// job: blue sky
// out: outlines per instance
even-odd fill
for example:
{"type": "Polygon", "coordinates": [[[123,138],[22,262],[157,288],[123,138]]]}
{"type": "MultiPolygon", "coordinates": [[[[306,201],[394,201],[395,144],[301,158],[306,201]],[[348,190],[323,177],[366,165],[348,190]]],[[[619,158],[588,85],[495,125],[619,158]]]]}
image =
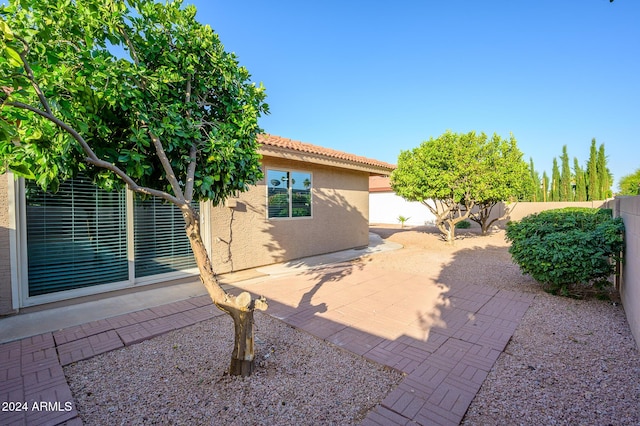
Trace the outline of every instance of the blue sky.
{"type": "Polygon", "coordinates": [[[638,140],[640,126],[640,2],[636,0],[570,0],[488,1],[466,0],[426,1],[338,1],[306,2],[285,0],[274,2],[254,1],[184,0],[198,8],[198,21],[212,25],[228,51],[233,51],[255,80],[266,85],[271,114],[261,119],[261,127],[268,133],[395,163],[401,150],[411,149],[449,129],[455,132],[482,131],[507,136],[513,132],[527,161],[532,156],[537,170],[551,172],[553,157],[560,158],[565,143],[572,163],[575,156],[583,166],[587,161],[592,137],[604,144],[609,166],[616,180],[640,167],[638,140]]]}

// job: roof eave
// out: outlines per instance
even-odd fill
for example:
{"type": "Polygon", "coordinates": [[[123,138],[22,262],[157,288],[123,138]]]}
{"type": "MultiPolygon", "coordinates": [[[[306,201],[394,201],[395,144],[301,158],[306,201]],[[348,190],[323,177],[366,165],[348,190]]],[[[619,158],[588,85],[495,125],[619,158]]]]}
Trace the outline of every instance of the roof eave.
{"type": "Polygon", "coordinates": [[[346,169],[369,173],[371,175],[387,176],[395,169],[391,166],[387,166],[366,164],[338,158],[300,151],[296,151],[264,144],[260,146],[259,153],[264,156],[280,158],[294,161],[298,161],[321,165],[346,169]]]}

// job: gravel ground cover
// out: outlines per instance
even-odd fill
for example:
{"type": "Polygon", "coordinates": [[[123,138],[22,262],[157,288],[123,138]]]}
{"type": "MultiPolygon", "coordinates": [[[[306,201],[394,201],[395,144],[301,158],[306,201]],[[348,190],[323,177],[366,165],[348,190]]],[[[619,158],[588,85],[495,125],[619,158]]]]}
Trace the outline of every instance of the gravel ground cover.
{"type": "Polygon", "coordinates": [[[224,374],[228,367],[233,340],[231,319],[225,315],[66,367],[65,372],[76,403],[76,408],[86,425],[343,425],[359,423],[373,407],[401,382],[403,375],[326,343],[264,314],[256,311],[256,370],[250,378],[232,377],[224,374]]]}
{"type": "MultiPolygon", "coordinates": [[[[250,380],[225,376],[232,341],[231,320],[223,316],[64,368],[75,399],[77,409],[86,424],[104,424],[327,425],[356,424],[403,379],[401,374],[343,351],[266,315],[256,312],[258,369],[250,380]]],[[[427,275],[443,285],[458,280],[533,293],[536,297],[504,352],[499,358],[468,410],[462,425],[640,425],[640,356],[627,324],[623,308],[615,299],[609,301],[568,299],[546,294],[511,261],[503,230],[481,238],[475,229],[461,231],[454,247],[444,245],[435,229],[385,226],[371,229],[386,239],[403,244],[405,249],[374,255],[361,261],[379,267],[427,275]]]]}

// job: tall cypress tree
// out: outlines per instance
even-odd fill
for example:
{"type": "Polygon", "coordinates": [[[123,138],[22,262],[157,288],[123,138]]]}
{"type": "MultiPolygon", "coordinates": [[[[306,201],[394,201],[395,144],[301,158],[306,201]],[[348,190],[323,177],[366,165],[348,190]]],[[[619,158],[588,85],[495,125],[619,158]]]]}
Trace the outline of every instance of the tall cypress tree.
{"type": "Polygon", "coordinates": [[[535,202],[542,201],[542,191],[540,179],[539,174],[534,167],[534,163],[532,157],[530,157],[530,161],[529,165],[530,173],[531,183],[533,190],[531,193],[531,201],[535,202]]]}
{"type": "Polygon", "coordinates": [[[560,183],[561,177],[559,168],[557,158],[554,157],[553,162],[552,172],[551,185],[551,201],[560,201],[560,183]]]}
{"type": "Polygon", "coordinates": [[[597,158],[596,139],[593,137],[590,149],[590,155],[587,166],[587,197],[588,201],[592,201],[600,199],[600,194],[598,181],[597,164],[597,158]]]}
{"type": "Polygon", "coordinates": [[[599,187],[599,191],[601,199],[605,199],[609,197],[611,192],[611,184],[609,178],[609,172],[606,166],[607,161],[605,153],[605,148],[603,143],[599,147],[596,166],[597,170],[598,183],[599,187]]]}
{"type": "Polygon", "coordinates": [[[569,162],[569,158],[566,145],[564,145],[562,150],[561,163],[561,171],[559,187],[560,193],[560,201],[572,201],[574,197],[572,187],[572,178],[570,166],[569,162]]]}
{"type": "Polygon", "coordinates": [[[547,202],[545,201],[550,201],[549,191],[549,187],[550,181],[546,172],[545,170],[543,173],[542,183],[543,181],[542,188],[542,201],[547,202]]]}
{"type": "Polygon", "coordinates": [[[584,170],[580,166],[577,158],[574,157],[574,167],[575,183],[576,187],[575,192],[575,201],[587,201],[587,196],[586,183],[584,170]]]}

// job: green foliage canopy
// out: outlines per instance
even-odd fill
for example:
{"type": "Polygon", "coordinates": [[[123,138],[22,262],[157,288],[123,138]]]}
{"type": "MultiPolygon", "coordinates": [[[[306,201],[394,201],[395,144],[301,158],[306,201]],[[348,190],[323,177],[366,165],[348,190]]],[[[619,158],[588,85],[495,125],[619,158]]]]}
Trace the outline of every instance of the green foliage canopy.
{"type": "Polygon", "coordinates": [[[494,133],[483,149],[483,155],[481,159],[483,171],[480,176],[480,183],[477,193],[474,195],[478,202],[485,203],[494,203],[502,201],[514,201],[529,198],[534,190],[533,184],[529,178],[529,171],[527,163],[523,160],[523,154],[519,149],[515,138],[512,134],[507,140],[494,133]]]}
{"type": "Polygon", "coordinates": [[[640,167],[634,173],[626,175],[620,178],[619,185],[620,195],[631,196],[640,195],[640,167]]]}
{"type": "Polygon", "coordinates": [[[589,159],[587,165],[587,197],[589,201],[598,200],[602,199],[600,192],[600,186],[598,181],[597,162],[597,155],[596,141],[594,137],[591,143],[590,150],[590,154],[589,159]]]}
{"type": "Polygon", "coordinates": [[[217,204],[236,191],[242,191],[262,176],[257,152],[258,116],[268,112],[263,87],[251,84],[249,72],[239,64],[234,55],[225,51],[218,37],[210,27],[198,23],[194,6],[183,7],[180,0],[159,4],[149,0],[92,0],[51,2],[40,0],[13,0],[0,7],[0,158],[0,172],[8,169],[28,178],[35,178],[42,187],[55,190],[60,180],[82,172],[91,176],[97,184],[108,189],[120,187],[125,182],[133,190],[142,194],[158,196],[179,205],[192,200],[209,199],[217,204]]]}
{"type": "Polygon", "coordinates": [[[509,251],[523,272],[529,274],[535,279],[545,285],[549,291],[567,293],[579,286],[593,285],[597,280],[606,280],[614,271],[615,264],[611,260],[618,260],[624,245],[623,235],[624,225],[621,218],[612,218],[610,209],[567,208],[546,211],[528,216],[517,222],[510,222],[507,226],[506,237],[512,244],[509,251]]]}
{"type": "MultiPolygon", "coordinates": [[[[491,218],[492,209],[500,202],[512,202],[529,199],[536,189],[531,179],[529,167],[523,158],[522,152],[518,149],[516,140],[512,134],[508,140],[502,138],[495,133],[483,149],[482,163],[481,182],[474,197],[478,210],[472,210],[469,218],[480,225],[483,234],[487,234],[491,225],[502,218],[498,217],[491,218]]],[[[506,209],[507,216],[514,205],[506,209]]]]}
{"type": "Polygon", "coordinates": [[[474,131],[467,134],[456,134],[449,131],[437,138],[432,138],[412,150],[402,151],[399,157],[397,169],[392,173],[391,180],[392,187],[397,194],[408,200],[424,202],[430,199],[458,201],[465,200],[472,202],[472,191],[479,183],[479,162],[481,145],[486,142],[486,135],[476,135],[474,131]]]}
{"type": "Polygon", "coordinates": [[[552,169],[551,192],[551,201],[561,201],[560,196],[560,186],[561,176],[558,165],[557,159],[554,156],[552,169]]]}
{"type": "Polygon", "coordinates": [[[585,176],[585,172],[580,166],[577,158],[574,157],[574,163],[575,189],[575,201],[582,202],[587,200],[587,193],[585,176]]]}
{"type": "Polygon", "coordinates": [[[479,205],[483,208],[492,205],[496,202],[527,195],[532,190],[528,167],[517,147],[517,142],[512,135],[508,141],[495,134],[489,139],[486,134],[473,132],[459,134],[448,131],[437,138],[431,138],[412,150],[402,151],[398,159],[398,167],[391,175],[391,186],[396,193],[407,200],[420,202],[427,206],[436,217],[436,224],[447,237],[448,242],[452,242],[455,224],[469,216],[473,207],[479,205]]]}

